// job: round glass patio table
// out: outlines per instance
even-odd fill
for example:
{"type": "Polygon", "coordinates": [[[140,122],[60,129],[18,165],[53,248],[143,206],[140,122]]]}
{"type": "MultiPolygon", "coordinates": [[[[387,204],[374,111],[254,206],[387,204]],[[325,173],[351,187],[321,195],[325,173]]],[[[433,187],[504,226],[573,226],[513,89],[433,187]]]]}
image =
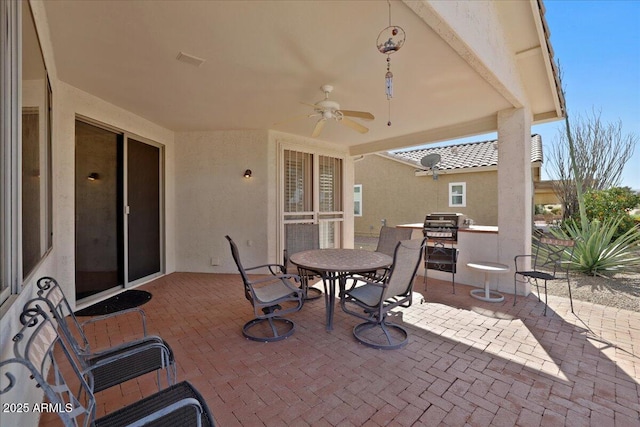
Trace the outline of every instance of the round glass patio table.
{"type": "Polygon", "coordinates": [[[333,330],[333,317],[335,305],[335,296],[336,282],[340,287],[340,291],[344,290],[345,284],[345,276],[349,273],[359,273],[375,271],[390,266],[394,260],[386,254],[359,249],[318,249],[295,253],[290,257],[290,261],[299,267],[317,272],[322,278],[325,290],[326,320],[326,327],[327,331],[333,330]]]}

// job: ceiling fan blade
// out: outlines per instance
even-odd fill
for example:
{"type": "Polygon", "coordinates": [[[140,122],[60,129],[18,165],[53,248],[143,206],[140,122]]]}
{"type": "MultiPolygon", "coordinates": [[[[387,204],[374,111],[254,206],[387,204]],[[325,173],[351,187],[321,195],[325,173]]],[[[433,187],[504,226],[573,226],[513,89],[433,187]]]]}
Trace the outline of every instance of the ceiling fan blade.
{"type": "Polygon", "coordinates": [[[369,129],[368,128],[364,126],[345,117],[343,117],[339,122],[355,130],[360,133],[367,133],[369,129]]]}
{"type": "Polygon", "coordinates": [[[369,120],[374,120],[375,117],[371,113],[367,112],[360,111],[344,110],[340,110],[344,116],[360,118],[360,119],[369,120]]]}
{"type": "Polygon", "coordinates": [[[311,136],[314,138],[319,136],[326,122],[326,119],[323,118],[319,120],[318,121],[311,136]]]}

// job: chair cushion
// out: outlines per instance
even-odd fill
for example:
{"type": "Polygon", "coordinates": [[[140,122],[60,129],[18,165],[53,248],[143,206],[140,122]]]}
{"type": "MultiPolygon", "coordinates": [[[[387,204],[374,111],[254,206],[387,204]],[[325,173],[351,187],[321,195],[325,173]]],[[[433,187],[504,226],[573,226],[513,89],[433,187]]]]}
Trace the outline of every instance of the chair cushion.
{"type": "Polygon", "coordinates": [[[371,285],[365,284],[366,285],[359,286],[349,291],[347,294],[356,300],[368,306],[373,307],[377,306],[380,302],[382,294],[383,288],[378,286],[371,285]]]}

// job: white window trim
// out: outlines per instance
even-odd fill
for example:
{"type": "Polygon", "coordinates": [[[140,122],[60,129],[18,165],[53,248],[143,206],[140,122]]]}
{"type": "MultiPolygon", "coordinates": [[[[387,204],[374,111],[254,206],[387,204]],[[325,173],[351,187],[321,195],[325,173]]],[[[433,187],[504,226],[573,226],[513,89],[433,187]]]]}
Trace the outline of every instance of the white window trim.
{"type": "Polygon", "coordinates": [[[354,207],[356,202],[359,202],[359,211],[360,212],[356,213],[354,208],[354,215],[356,217],[362,217],[363,213],[363,209],[362,192],[363,188],[362,184],[355,184],[354,187],[354,207]],[[359,192],[357,197],[356,195],[355,188],[358,187],[360,191],[359,192]]]}
{"type": "Polygon", "coordinates": [[[20,183],[21,167],[18,154],[19,140],[21,133],[21,113],[19,108],[21,92],[21,38],[22,4],[18,2],[2,2],[0,14],[0,32],[8,37],[0,46],[0,64],[2,68],[0,85],[3,95],[0,101],[2,114],[0,118],[0,157],[2,164],[0,180],[0,190],[3,194],[0,208],[3,212],[2,216],[0,245],[1,281],[4,287],[0,289],[0,304],[8,299],[11,294],[16,294],[20,291],[18,279],[22,277],[22,268],[21,249],[18,238],[20,225],[19,209],[21,188],[13,183],[20,183]]]}
{"type": "MultiPolygon", "coordinates": [[[[467,195],[466,186],[466,182],[453,182],[449,183],[449,197],[448,201],[449,207],[466,207],[466,193],[467,195]],[[461,186],[462,188],[462,203],[459,204],[453,203],[453,187],[456,186],[461,186]]],[[[454,195],[459,196],[459,193],[454,195]]]]}

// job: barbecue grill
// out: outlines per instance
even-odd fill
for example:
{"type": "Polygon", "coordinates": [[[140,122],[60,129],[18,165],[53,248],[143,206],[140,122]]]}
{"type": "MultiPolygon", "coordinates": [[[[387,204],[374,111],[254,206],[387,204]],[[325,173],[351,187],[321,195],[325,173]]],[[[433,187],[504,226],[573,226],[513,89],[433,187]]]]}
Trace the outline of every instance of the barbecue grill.
{"type": "Polygon", "coordinates": [[[424,236],[428,238],[428,244],[425,249],[424,260],[425,273],[424,278],[425,290],[426,290],[428,270],[437,270],[443,272],[447,272],[452,274],[452,279],[453,293],[455,293],[455,279],[456,267],[458,256],[458,250],[456,246],[458,233],[458,229],[463,226],[468,224],[467,217],[460,213],[436,213],[427,214],[424,221],[423,232],[424,236]]]}
{"type": "Polygon", "coordinates": [[[467,219],[466,215],[460,213],[436,212],[426,215],[424,222],[423,231],[424,236],[431,239],[442,240],[448,240],[457,241],[458,229],[467,223],[467,219]]]}

